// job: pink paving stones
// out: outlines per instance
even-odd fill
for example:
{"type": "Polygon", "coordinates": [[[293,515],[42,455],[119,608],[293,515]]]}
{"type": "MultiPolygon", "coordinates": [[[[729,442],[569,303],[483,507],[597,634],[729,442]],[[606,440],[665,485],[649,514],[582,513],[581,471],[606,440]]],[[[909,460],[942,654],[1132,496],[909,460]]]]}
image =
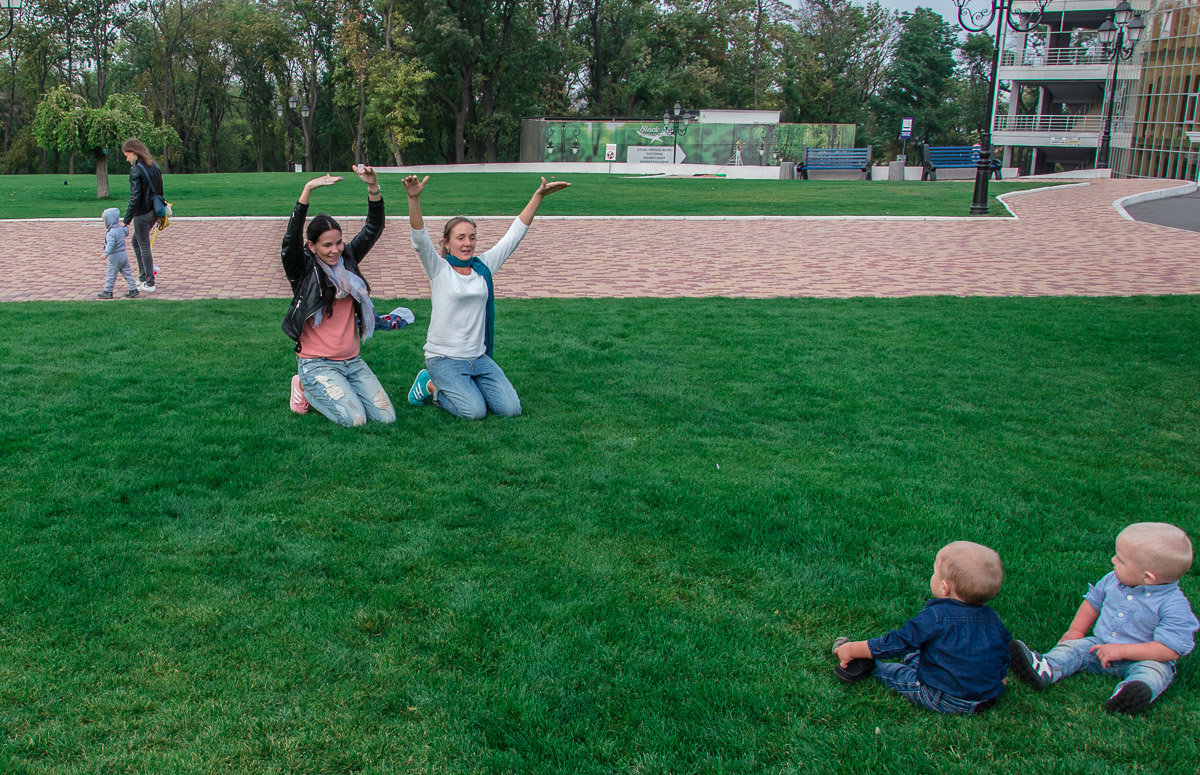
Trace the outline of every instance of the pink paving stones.
{"type": "MultiPolygon", "coordinates": [[[[731,296],[756,298],[942,295],[1115,295],[1200,293],[1200,239],[1197,234],[1123,219],[1111,203],[1129,194],[1178,186],[1178,180],[1095,180],[1083,185],[1033,192],[1008,199],[1017,219],[911,220],[854,219],[654,220],[622,219],[538,219],[514,256],[497,275],[497,295],[504,298],[731,296]]],[[[279,260],[279,241],[287,219],[172,219],[172,228],[155,238],[155,259],[163,268],[158,299],[291,297],[279,260]]],[[[76,221],[0,221],[0,235],[24,260],[0,279],[0,300],[83,300],[93,297],[104,276],[91,219],[76,221]]],[[[422,298],[429,288],[409,244],[407,219],[394,216],[363,265],[374,295],[380,298],[422,298]]],[[[480,219],[481,250],[501,237],[510,218],[480,219]]],[[[345,230],[351,234],[361,227],[362,218],[341,218],[345,230]]],[[[429,219],[430,232],[440,230],[443,219],[429,219]]],[[[964,186],[964,212],[971,192],[964,186]]]]}

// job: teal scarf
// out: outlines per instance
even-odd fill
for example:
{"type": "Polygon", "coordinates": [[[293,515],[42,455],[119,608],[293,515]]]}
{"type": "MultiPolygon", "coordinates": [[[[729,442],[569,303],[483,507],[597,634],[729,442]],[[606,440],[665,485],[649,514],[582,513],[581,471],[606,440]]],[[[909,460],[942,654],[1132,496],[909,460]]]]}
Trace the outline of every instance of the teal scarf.
{"type": "Polygon", "coordinates": [[[485,320],[485,352],[490,358],[493,353],[494,323],[494,290],[491,272],[480,258],[474,257],[469,261],[463,261],[446,254],[444,257],[451,266],[461,268],[471,268],[485,279],[488,290],[488,295],[485,320]]]}

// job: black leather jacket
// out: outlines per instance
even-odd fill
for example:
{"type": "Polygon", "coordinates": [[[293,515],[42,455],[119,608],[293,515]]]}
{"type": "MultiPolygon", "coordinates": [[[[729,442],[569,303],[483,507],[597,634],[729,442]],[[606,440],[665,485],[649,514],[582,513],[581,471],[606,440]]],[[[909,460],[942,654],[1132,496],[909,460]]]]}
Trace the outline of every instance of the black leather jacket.
{"type": "MultiPolygon", "coordinates": [[[[299,339],[305,322],[324,306],[325,314],[332,314],[332,307],[337,290],[317,264],[318,260],[307,246],[307,241],[303,232],[308,206],[297,201],[281,245],[281,257],[284,270],[293,292],[293,299],[282,325],[283,331],[296,342],[295,351],[300,352],[299,339]]],[[[362,277],[359,265],[381,234],[385,224],[384,204],[382,200],[369,202],[366,221],[362,229],[343,249],[342,255],[346,269],[362,277]]],[[[361,305],[354,299],[356,325],[360,335],[363,327],[361,305]]]]}
{"type": "Polygon", "coordinates": [[[123,220],[124,224],[128,226],[134,217],[153,212],[153,193],[163,194],[163,184],[161,168],[154,162],[148,167],[139,160],[134,163],[130,172],[130,197],[123,220]],[[149,174],[151,186],[147,186],[147,177],[143,170],[149,174]]]}

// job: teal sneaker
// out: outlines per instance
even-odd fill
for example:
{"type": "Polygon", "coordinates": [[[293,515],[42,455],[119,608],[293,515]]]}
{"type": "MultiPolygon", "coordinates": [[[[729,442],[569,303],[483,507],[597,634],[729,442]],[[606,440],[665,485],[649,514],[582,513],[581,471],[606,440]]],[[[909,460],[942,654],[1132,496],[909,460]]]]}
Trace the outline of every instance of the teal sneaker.
{"type": "Polygon", "coordinates": [[[409,403],[418,406],[423,405],[430,396],[430,377],[427,369],[422,369],[418,374],[409,392],[408,397],[409,403]]]}

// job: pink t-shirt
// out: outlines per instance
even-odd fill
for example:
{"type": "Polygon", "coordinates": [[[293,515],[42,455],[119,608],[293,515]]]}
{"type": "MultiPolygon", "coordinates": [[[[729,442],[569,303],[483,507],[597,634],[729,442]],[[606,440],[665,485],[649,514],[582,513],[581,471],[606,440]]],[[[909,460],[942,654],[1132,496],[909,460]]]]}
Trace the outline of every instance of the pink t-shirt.
{"type": "Polygon", "coordinates": [[[322,358],[336,360],[348,360],[359,355],[360,345],[355,323],[353,298],[349,296],[334,301],[331,314],[324,316],[320,326],[314,326],[311,316],[305,323],[300,338],[301,347],[299,357],[304,358],[322,358]]]}

